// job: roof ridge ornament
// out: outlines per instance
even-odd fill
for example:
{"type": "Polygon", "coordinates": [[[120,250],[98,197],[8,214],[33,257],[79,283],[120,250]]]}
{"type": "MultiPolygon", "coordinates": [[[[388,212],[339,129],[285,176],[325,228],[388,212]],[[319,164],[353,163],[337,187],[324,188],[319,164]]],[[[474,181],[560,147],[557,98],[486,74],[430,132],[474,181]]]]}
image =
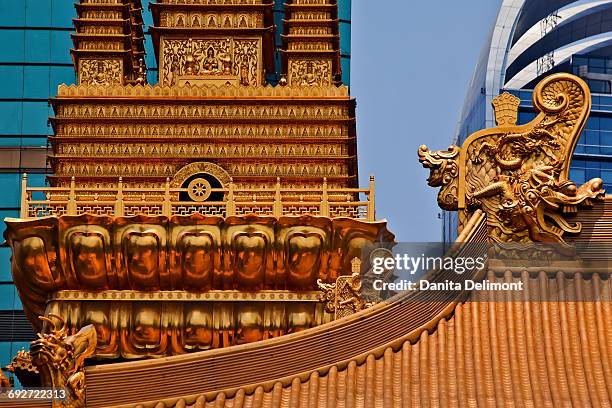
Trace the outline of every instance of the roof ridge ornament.
{"type": "Polygon", "coordinates": [[[502,94],[493,101],[498,126],[476,132],[467,138],[461,147],[452,146],[446,151],[431,151],[424,145],[419,147],[418,154],[421,164],[430,170],[429,186],[441,187],[438,197],[440,208],[459,212],[459,224],[467,220],[476,209],[482,209],[487,215],[489,236],[495,243],[526,242],[565,243],[563,235],[567,233],[579,233],[582,227],[580,223],[570,223],[564,215],[576,212],[578,206],[591,205],[592,200],[604,198],[603,181],[597,177],[579,187],[568,179],[571,158],[590,111],[591,97],[587,84],[578,77],[568,74],[554,74],[541,81],[533,92],[533,107],[540,112],[534,120],[524,125],[516,125],[520,100],[509,93],[502,94]]]}
{"type": "Polygon", "coordinates": [[[504,92],[493,99],[492,103],[495,113],[495,117],[497,126],[511,125],[512,126],[517,124],[518,116],[518,110],[520,103],[520,99],[514,95],[508,92],[504,92]]]}

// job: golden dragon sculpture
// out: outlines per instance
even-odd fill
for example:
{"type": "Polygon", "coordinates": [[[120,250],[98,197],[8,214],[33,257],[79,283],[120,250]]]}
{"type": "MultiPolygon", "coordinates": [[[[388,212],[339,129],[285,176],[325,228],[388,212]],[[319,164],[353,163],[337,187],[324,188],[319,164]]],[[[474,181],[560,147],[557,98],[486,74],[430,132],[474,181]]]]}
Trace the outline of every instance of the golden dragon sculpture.
{"type": "Polygon", "coordinates": [[[489,235],[494,242],[503,243],[516,242],[521,243],[536,242],[565,244],[563,234],[580,232],[581,224],[569,222],[566,216],[577,211],[578,206],[591,204],[592,200],[604,198],[603,181],[597,177],[579,187],[568,179],[570,162],[577,142],[590,112],[591,98],[588,86],[578,77],[567,74],[554,74],[541,81],[533,92],[533,105],[540,113],[530,123],[520,126],[516,125],[520,100],[509,93],[502,94],[492,102],[495,109],[497,127],[476,132],[467,138],[461,147],[451,146],[445,151],[431,151],[424,145],[419,147],[418,154],[421,164],[430,170],[428,185],[441,188],[438,197],[439,207],[451,211],[459,211],[459,226],[477,209],[482,209],[487,215],[489,235]]]}
{"type": "Polygon", "coordinates": [[[85,397],[85,380],[84,365],[85,359],[93,356],[97,342],[97,334],[94,325],[87,325],[74,334],[69,335],[66,324],[62,318],[49,313],[48,317],[42,316],[38,317],[45,323],[43,332],[37,334],[37,339],[30,343],[30,351],[21,350],[11,364],[7,367],[7,371],[16,373],[22,384],[29,387],[45,387],[64,392],[64,397],[53,399],[51,404],[53,408],[82,408],[86,406],[85,397]]]}

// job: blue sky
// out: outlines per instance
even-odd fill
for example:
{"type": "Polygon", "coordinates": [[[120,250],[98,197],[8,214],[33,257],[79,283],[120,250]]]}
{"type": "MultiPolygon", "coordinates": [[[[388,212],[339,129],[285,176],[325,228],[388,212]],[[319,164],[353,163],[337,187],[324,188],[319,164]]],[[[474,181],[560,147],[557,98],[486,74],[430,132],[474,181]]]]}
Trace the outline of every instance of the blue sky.
{"type": "Polygon", "coordinates": [[[369,174],[376,176],[376,205],[378,218],[387,218],[398,241],[428,242],[441,240],[441,222],[438,218],[439,209],[436,203],[437,190],[426,186],[428,172],[418,164],[416,152],[419,145],[424,144],[435,150],[447,148],[452,140],[460,110],[479,54],[501,4],[500,0],[425,1],[407,0],[352,0],[351,93],[357,100],[357,129],[360,181],[361,186],[367,186],[369,174]]]}

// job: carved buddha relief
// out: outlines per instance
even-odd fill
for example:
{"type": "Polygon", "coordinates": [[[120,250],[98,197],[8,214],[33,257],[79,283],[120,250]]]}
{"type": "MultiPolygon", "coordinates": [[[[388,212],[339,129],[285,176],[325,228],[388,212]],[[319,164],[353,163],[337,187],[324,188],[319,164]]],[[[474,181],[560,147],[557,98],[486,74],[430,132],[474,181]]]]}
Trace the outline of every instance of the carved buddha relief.
{"type": "Polygon", "coordinates": [[[250,86],[257,86],[260,82],[260,39],[237,39],[231,38],[217,39],[211,38],[209,39],[163,39],[162,64],[160,82],[168,86],[190,84],[211,83],[250,86]]]}
{"type": "Polygon", "coordinates": [[[289,64],[289,85],[306,87],[311,86],[317,86],[322,87],[327,86],[331,86],[332,80],[332,65],[331,60],[291,60],[289,64]]]}
{"type": "Polygon", "coordinates": [[[122,83],[122,64],[120,60],[82,59],[79,63],[79,70],[78,75],[80,84],[97,85],[117,85],[122,83]]]}

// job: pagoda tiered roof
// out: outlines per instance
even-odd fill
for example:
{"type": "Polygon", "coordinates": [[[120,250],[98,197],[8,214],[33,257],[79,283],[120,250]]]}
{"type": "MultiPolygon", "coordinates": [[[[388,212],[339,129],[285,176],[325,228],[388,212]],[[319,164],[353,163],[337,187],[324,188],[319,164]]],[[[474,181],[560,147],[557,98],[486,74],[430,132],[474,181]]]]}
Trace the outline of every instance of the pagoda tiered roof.
{"type": "Polygon", "coordinates": [[[338,9],[337,2],[333,0],[290,0],[285,3],[286,16],[284,21],[283,46],[282,50],[283,62],[283,71],[286,75],[288,83],[292,85],[309,85],[313,83],[340,85],[341,80],[340,51],[338,9]]]}
{"type": "Polygon", "coordinates": [[[146,73],[142,8],[141,0],[82,0],[75,4],[78,17],[73,20],[76,32],[71,36],[75,47],[71,51],[76,72],[81,84],[115,84],[146,83],[146,73]]]}

